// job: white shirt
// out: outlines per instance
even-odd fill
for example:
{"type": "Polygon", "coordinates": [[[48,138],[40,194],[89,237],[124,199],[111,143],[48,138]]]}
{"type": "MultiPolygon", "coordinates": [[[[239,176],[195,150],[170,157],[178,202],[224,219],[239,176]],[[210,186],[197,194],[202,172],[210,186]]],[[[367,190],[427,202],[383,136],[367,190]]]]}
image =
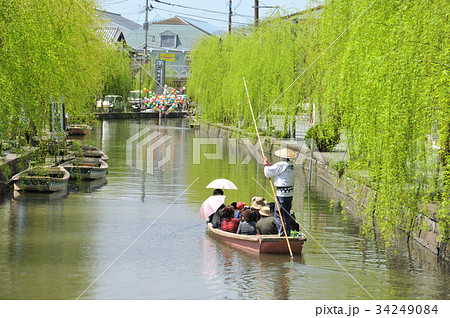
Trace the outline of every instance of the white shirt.
{"type": "MultiPolygon", "coordinates": [[[[292,162],[288,161],[281,161],[276,164],[264,167],[264,173],[267,178],[274,177],[274,184],[277,188],[280,187],[293,187],[294,183],[294,166],[292,162]]],[[[288,197],[293,196],[293,189],[289,191],[282,191],[278,189],[276,195],[282,197],[288,197]]]]}

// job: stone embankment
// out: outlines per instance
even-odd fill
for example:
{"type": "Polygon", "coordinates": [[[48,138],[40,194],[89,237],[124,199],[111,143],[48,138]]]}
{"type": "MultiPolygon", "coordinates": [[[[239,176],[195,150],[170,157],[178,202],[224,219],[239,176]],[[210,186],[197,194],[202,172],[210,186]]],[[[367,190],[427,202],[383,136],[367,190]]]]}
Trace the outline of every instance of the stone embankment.
{"type": "MultiPolygon", "coordinates": [[[[329,184],[335,191],[339,193],[342,200],[352,206],[363,208],[367,206],[368,201],[374,194],[373,190],[362,182],[345,174],[342,175],[334,169],[334,163],[345,160],[346,156],[346,151],[338,151],[326,153],[315,151],[311,154],[311,150],[305,146],[303,141],[298,142],[284,139],[282,140],[269,137],[262,137],[264,151],[268,153],[272,153],[280,147],[287,146],[299,153],[295,163],[307,171],[311,171],[317,177],[329,184]]],[[[441,258],[450,261],[450,246],[449,242],[439,242],[438,238],[440,233],[438,220],[436,217],[436,212],[437,206],[430,204],[427,207],[427,215],[423,214],[419,215],[411,237],[420,244],[434,253],[441,258]],[[427,224],[424,228],[423,224],[427,224]]],[[[199,127],[209,136],[241,136],[246,137],[250,136],[255,137],[255,134],[250,134],[243,130],[218,124],[210,124],[199,127]]],[[[357,216],[357,208],[348,210],[357,216]]],[[[405,239],[409,238],[405,233],[405,239]]]]}

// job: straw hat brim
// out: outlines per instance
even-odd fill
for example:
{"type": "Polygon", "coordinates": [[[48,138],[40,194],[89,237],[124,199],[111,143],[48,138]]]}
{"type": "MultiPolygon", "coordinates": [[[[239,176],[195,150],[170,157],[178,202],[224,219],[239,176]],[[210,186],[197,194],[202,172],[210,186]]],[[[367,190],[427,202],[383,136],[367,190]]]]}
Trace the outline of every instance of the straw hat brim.
{"type": "Polygon", "coordinates": [[[275,155],[281,158],[292,158],[296,157],[296,154],[294,152],[287,148],[283,148],[274,152],[275,155]]]}
{"type": "Polygon", "coordinates": [[[270,210],[268,207],[266,210],[266,207],[264,207],[259,211],[260,215],[265,216],[271,216],[270,210]]]}

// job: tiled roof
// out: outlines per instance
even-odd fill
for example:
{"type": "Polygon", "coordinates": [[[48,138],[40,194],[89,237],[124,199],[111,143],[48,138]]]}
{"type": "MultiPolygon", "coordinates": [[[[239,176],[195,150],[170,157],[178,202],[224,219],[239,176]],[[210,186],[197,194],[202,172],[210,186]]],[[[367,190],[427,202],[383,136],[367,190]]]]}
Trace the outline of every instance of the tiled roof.
{"type": "Polygon", "coordinates": [[[178,16],[164,20],[152,23],[155,24],[161,24],[178,25],[186,25],[187,23],[181,20],[178,16]]]}
{"type": "MultiPolygon", "coordinates": [[[[161,48],[161,35],[172,34],[177,36],[177,45],[170,51],[181,51],[185,52],[191,50],[195,42],[197,42],[201,37],[220,33],[220,30],[205,22],[181,17],[174,17],[163,21],[155,22],[149,26],[147,46],[149,50],[168,49],[166,48],[161,48]]],[[[145,39],[145,32],[142,28],[125,35],[126,39],[128,45],[136,49],[141,49],[144,47],[145,39]]]]}
{"type": "Polygon", "coordinates": [[[113,13],[106,11],[97,10],[98,14],[104,18],[107,22],[107,26],[110,27],[119,27],[124,34],[126,34],[132,31],[143,27],[141,25],[123,17],[119,14],[113,13]]]}
{"type": "Polygon", "coordinates": [[[124,37],[123,33],[119,27],[105,27],[97,29],[96,33],[102,40],[103,41],[107,43],[113,43],[121,41],[124,41],[124,37]]]}

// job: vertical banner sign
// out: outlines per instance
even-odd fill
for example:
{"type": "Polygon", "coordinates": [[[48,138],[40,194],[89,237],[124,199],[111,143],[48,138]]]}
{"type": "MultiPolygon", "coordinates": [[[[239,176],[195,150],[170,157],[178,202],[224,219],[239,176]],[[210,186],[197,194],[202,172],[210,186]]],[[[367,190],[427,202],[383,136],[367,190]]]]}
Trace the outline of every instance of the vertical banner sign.
{"type": "Polygon", "coordinates": [[[155,77],[156,81],[155,86],[155,93],[162,96],[163,92],[165,83],[165,65],[166,61],[164,60],[156,60],[155,65],[155,77]]]}

